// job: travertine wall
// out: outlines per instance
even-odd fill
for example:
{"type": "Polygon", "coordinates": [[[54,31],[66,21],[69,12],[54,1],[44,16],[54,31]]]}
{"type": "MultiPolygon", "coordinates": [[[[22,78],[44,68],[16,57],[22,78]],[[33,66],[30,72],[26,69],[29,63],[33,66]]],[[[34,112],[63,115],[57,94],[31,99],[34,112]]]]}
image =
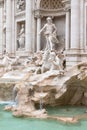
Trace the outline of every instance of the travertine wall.
{"type": "MultiPolygon", "coordinates": [[[[19,8],[19,7],[15,0],[6,0],[6,6],[1,4],[3,2],[0,2],[0,53],[2,53],[3,49],[3,45],[5,40],[3,39],[5,35],[3,37],[3,14],[6,18],[6,23],[4,24],[6,27],[6,49],[9,54],[13,54],[12,53],[16,54],[20,54],[25,55],[25,54],[29,55],[29,52],[34,51],[39,51],[39,50],[44,48],[46,41],[45,42],[45,38],[42,34],[41,39],[40,37],[38,34],[38,33],[40,29],[46,22],[46,17],[51,16],[52,16],[54,21],[53,22],[55,23],[58,30],[58,36],[63,37],[60,39],[65,39],[65,47],[67,59],[67,63],[71,64],[71,65],[79,62],[85,59],[86,59],[87,55],[87,12],[87,0],[70,0],[72,1],[66,0],[62,0],[62,2],[64,2],[63,6],[57,10],[57,8],[47,9],[47,1],[46,4],[46,10],[43,10],[43,6],[45,9],[45,5],[42,6],[41,2],[44,2],[40,0],[23,0],[24,4],[23,6],[19,8]],[[17,26],[18,22],[22,22],[25,21],[25,49],[22,54],[22,50],[17,53],[17,36],[18,28],[17,26]],[[4,13],[4,9],[6,12],[6,13],[4,13]],[[71,3],[71,8],[70,6],[71,3]]],[[[53,4],[56,0],[54,1],[52,0],[53,4]]],[[[52,7],[50,6],[49,6],[50,8],[52,7]]],[[[2,1],[4,0],[0,0],[2,1]]]]}
{"type": "Polygon", "coordinates": [[[4,11],[3,13],[4,9],[3,11],[4,5],[3,1],[1,1],[0,4],[0,56],[2,54],[3,50],[3,15],[4,11]]]}

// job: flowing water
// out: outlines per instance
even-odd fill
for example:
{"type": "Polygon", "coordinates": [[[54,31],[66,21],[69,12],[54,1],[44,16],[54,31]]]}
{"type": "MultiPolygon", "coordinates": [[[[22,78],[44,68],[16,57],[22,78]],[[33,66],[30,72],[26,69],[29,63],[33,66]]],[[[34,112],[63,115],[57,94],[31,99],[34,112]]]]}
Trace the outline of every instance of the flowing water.
{"type": "MultiPolygon", "coordinates": [[[[70,124],[62,123],[58,121],[52,120],[41,120],[37,119],[21,118],[17,118],[13,117],[11,112],[7,112],[3,111],[3,107],[1,104],[0,109],[0,130],[87,130],[87,120],[83,120],[79,122],[81,123],[75,124],[70,124]]],[[[60,107],[58,108],[47,108],[48,112],[49,110],[49,115],[57,115],[61,116],[59,115],[66,116],[72,116],[76,115],[83,114],[86,109],[87,108],[80,107],[82,108],[76,107],[60,107]]]]}

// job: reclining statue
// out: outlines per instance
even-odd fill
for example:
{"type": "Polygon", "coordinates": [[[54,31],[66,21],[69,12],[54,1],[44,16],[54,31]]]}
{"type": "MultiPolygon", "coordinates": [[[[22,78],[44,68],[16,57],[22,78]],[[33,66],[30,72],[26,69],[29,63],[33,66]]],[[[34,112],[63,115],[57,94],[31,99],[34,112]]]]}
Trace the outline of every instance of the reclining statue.
{"type": "Polygon", "coordinates": [[[48,50],[44,52],[42,60],[42,66],[37,69],[35,73],[38,74],[38,72],[42,74],[43,73],[47,72],[48,71],[57,70],[62,74],[64,74],[63,65],[63,60],[60,56],[60,54],[58,58],[58,55],[53,51],[49,52],[51,51],[48,50]]]}
{"type": "Polygon", "coordinates": [[[17,65],[19,60],[19,59],[18,55],[15,59],[11,59],[8,55],[8,53],[6,53],[3,58],[1,62],[0,63],[0,67],[6,68],[5,69],[5,71],[10,70],[12,70],[12,65],[17,65]]]}
{"type": "Polygon", "coordinates": [[[0,63],[0,67],[6,68],[5,69],[6,72],[8,70],[11,69],[11,64],[10,66],[11,60],[8,55],[8,53],[6,53],[3,58],[1,62],[0,63]]]}

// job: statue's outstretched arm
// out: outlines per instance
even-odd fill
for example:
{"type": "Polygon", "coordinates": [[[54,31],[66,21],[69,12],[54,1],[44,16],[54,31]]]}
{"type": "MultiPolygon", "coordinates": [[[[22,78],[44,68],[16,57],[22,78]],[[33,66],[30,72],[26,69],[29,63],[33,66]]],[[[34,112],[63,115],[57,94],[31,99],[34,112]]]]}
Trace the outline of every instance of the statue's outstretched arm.
{"type": "Polygon", "coordinates": [[[24,33],[24,29],[21,29],[19,35],[18,33],[19,36],[24,33]]]}
{"type": "Polygon", "coordinates": [[[40,31],[39,34],[43,32],[45,30],[46,26],[46,23],[40,31]]]}

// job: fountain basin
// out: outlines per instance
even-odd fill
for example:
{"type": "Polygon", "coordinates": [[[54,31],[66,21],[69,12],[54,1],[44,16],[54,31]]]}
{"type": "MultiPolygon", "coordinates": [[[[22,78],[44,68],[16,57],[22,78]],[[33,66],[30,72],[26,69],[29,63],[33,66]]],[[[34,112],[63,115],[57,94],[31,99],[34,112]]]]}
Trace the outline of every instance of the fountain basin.
{"type": "MultiPolygon", "coordinates": [[[[58,120],[47,118],[49,119],[41,119],[26,117],[28,118],[15,118],[14,115],[13,117],[11,112],[9,112],[3,111],[4,106],[0,105],[0,129],[3,130],[25,130],[23,129],[30,130],[50,130],[48,129],[53,130],[74,130],[72,129],[79,130],[86,130],[87,128],[87,121],[86,119],[82,120],[83,119],[79,120],[81,122],[75,123],[65,122],[58,120]]],[[[62,117],[66,118],[67,119],[73,119],[70,117],[76,116],[74,115],[78,116],[84,114],[84,112],[86,109],[86,107],[58,107],[54,108],[47,108],[47,109],[49,116],[57,116],[62,119],[62,117]]]]}

